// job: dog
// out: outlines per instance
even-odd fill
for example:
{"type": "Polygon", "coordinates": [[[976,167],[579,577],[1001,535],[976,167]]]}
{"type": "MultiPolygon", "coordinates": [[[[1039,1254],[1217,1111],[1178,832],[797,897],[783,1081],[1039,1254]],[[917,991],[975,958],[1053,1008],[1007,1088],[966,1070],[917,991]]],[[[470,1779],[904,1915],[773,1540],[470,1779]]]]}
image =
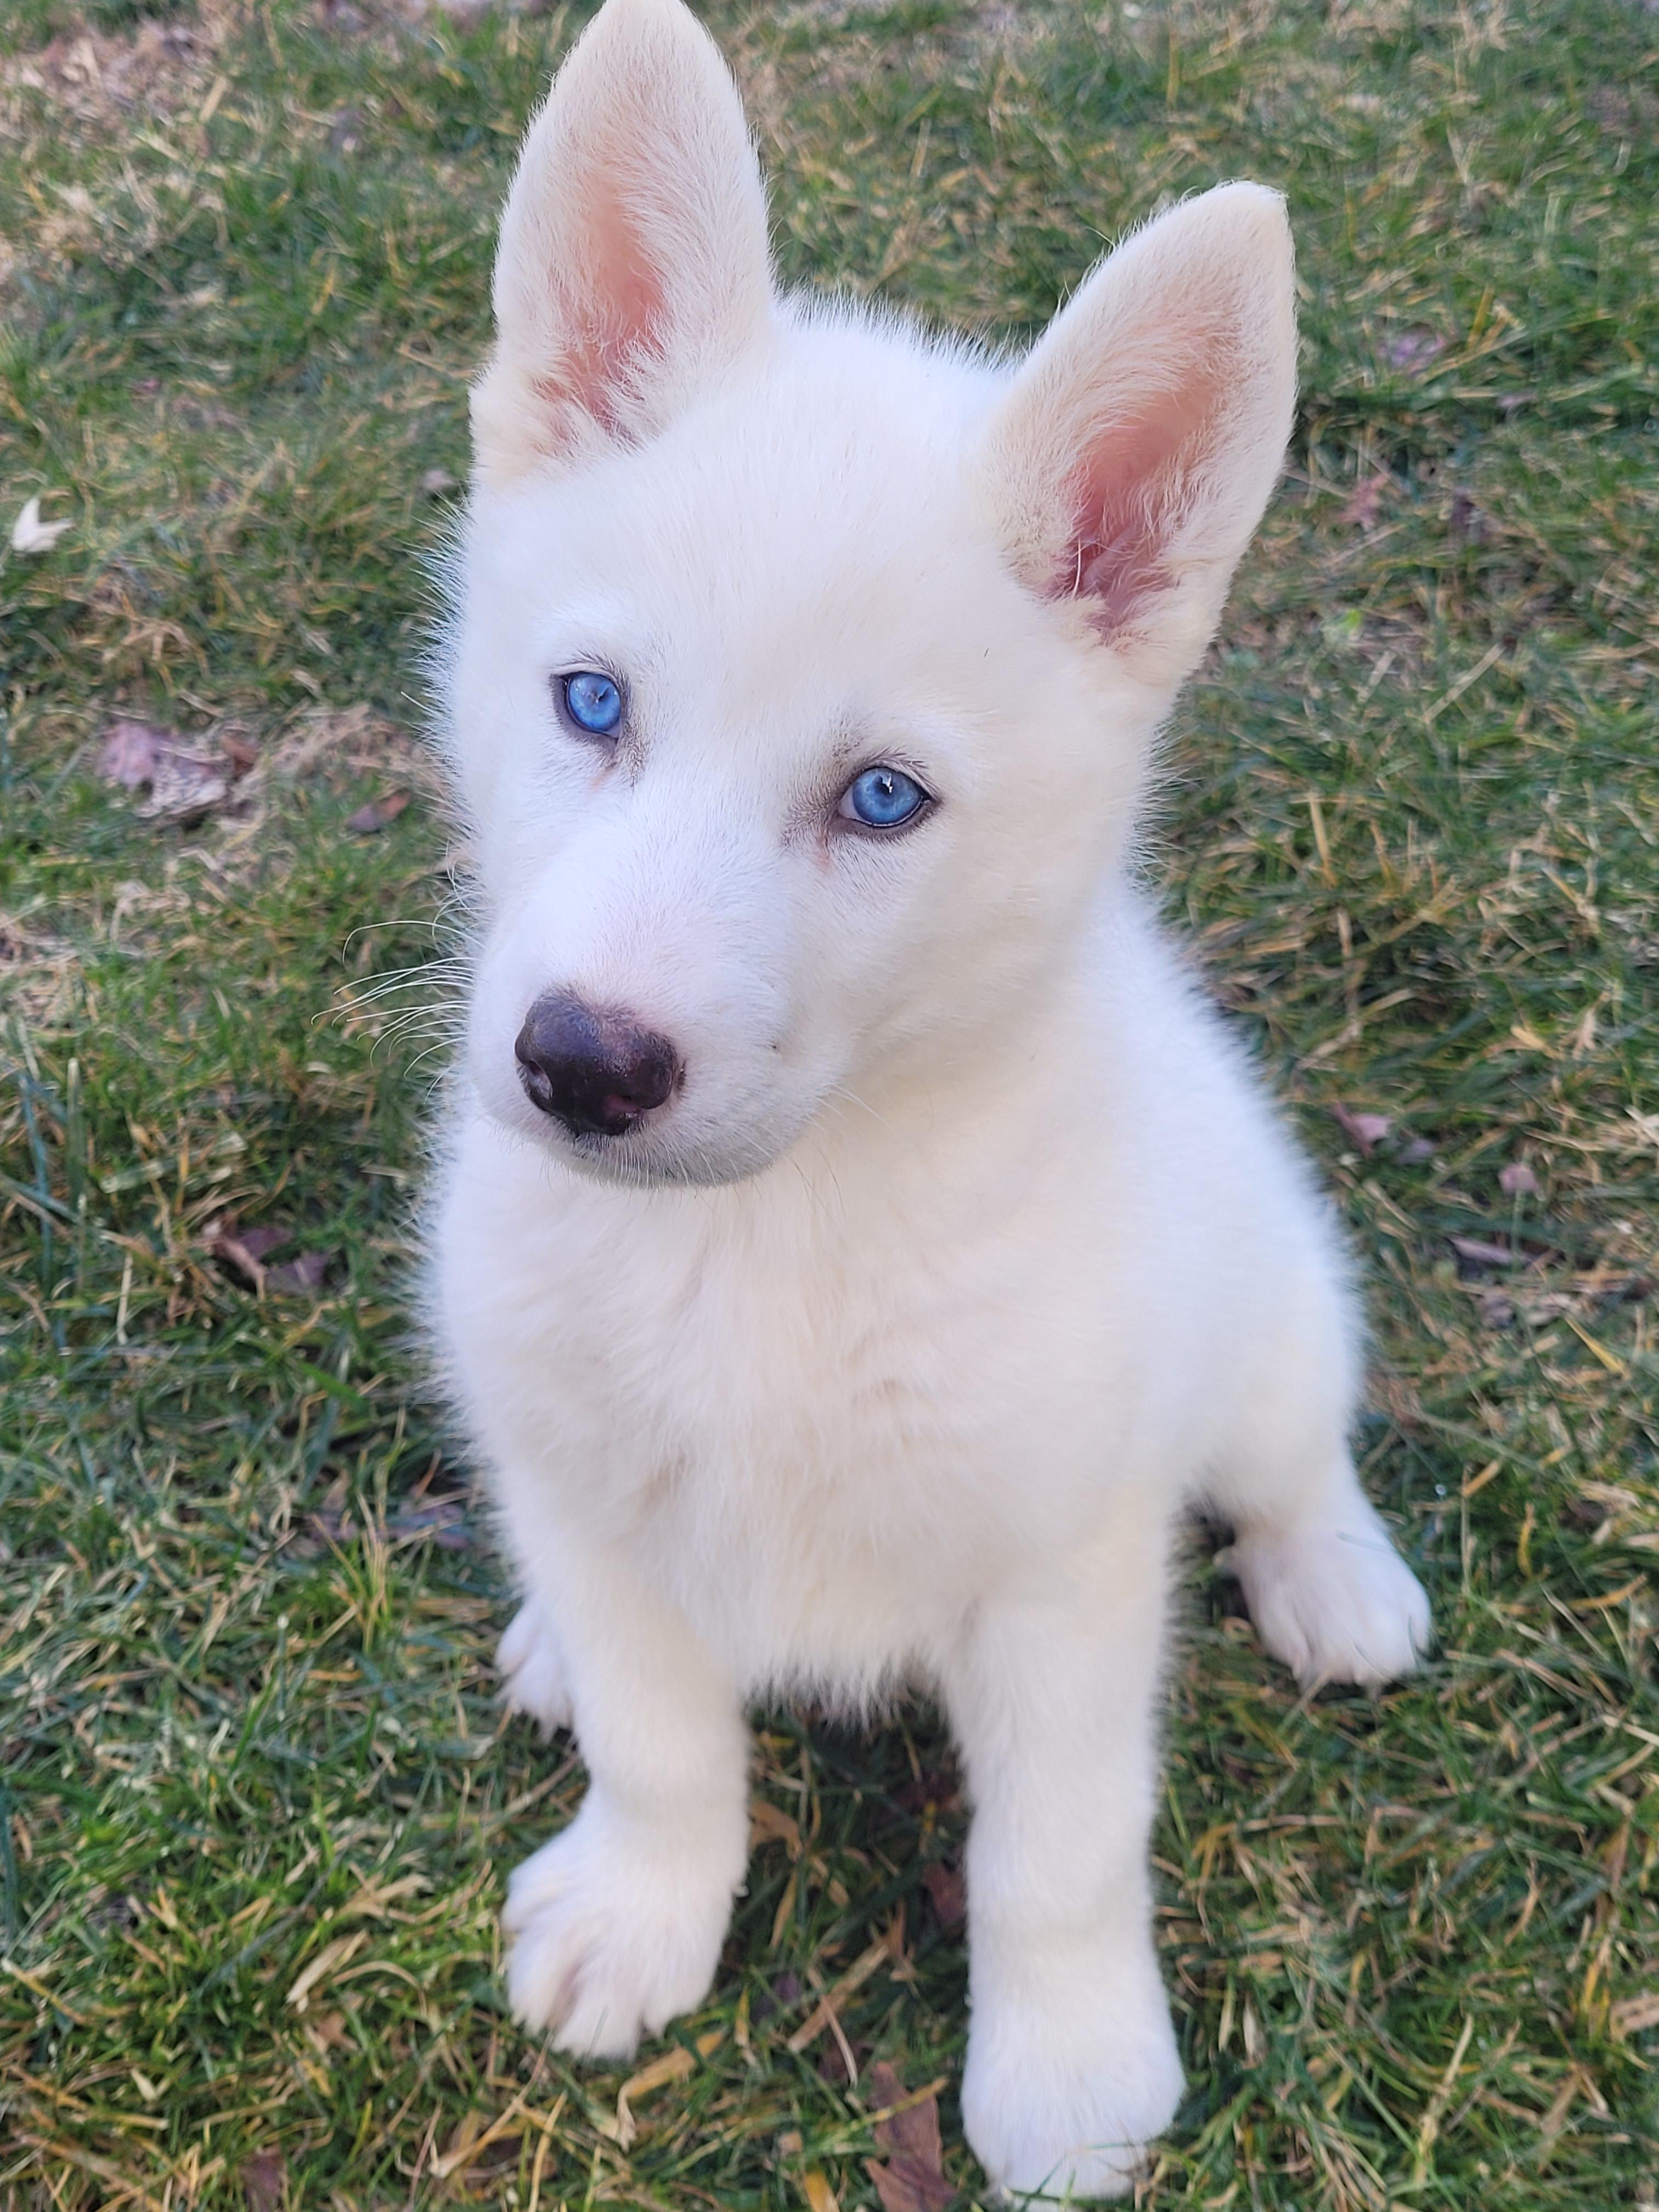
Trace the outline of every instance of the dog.
{"type": "Polygon", "coordinates": [[[1282,465],[1295,397],[1292,247],[1280,198],[1236,182],[1174,205],[1103,259],[1022,360],[923,332],[892,312],[774,289],[762,178],[731,75],[681,0],[605,0],[530,126],[499,231],[493,354],[471,395],[475,463],[443,658],[441,723],[480,887],[467,1015],[429,1224],[429,1310],[448,1389],[489,1480],[523,1600],[499,1650],[508,1704],[577,1737],[590,1780],[575,1819],[512,1874],[504,1915],[512,2011],[568,2052],[617,2059],[708,1996],[748,1851],[746,1706],[793,1689],[862,1711],[916,1683],[947,1713],[971,1798],[966,2138],[998,2187],[1076,2197],[1121,2194],[1176,2110],[1183,2077],[1154,1948],[1149,1861],[1172,1542],[1189,1509],[1231,1524],[1231,1562],[1265,1646],[1305,1682],[1381,1683],[1410,1670],[1429,1633],[1426,1601],[1358,1483],[1347,1443],[1361,1370],[1360,1322],[1336,1230],[1247,1060],[1196,991],[1137,880],[1133,840],[1163,724],[1206,647],[1282,465]]]}

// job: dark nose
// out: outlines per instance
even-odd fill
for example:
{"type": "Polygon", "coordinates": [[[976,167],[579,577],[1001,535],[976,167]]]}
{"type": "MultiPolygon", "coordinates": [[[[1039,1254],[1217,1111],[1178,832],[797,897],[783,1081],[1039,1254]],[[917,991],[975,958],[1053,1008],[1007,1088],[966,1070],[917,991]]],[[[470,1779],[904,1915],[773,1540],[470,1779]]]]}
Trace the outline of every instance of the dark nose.
{"type": "Polygon", "coordinates": [[[574,1134],[622,1135],[636,1127],[647,1113],[667,1101],[683,1078],[683,1066],[672,1044],[623,1011],[594,1008],[571,993],[553,993],[535,1001],[515,1042],[515,1053],[525,1091],[538,1109],[562,1121],[574,1134]]]}

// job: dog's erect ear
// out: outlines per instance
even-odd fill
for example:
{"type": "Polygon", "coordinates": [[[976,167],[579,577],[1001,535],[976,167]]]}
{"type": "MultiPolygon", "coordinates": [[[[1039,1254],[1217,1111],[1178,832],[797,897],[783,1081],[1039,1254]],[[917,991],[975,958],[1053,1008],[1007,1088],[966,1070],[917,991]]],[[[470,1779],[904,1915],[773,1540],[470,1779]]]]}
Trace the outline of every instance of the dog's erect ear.
{"type": "Polygon", "coordinates": [[[605,441],[636,441],[660,427],[685,399],[765,337],[771,296],[763,189],[735,85],[714,45],[680,0],[608,0],[565,62],[527,134],[501,224],[493,288],[498,349],[472,395],[477,466],[483,482],[501,485],[553,459],[573,458],[605,441]]]}
{"type": "Polygon", "coordinates": [[[980,457],[996,527],[1021,576],[1041,594],[1074,602],[1093,630],[1147,684],[1175,686],[1194,667],[1217,623],[1234,567],[1258,523],[1281,465],[1295,403],[1295,334],[1291,246],[1283,203],[1273,191],[1234,183],[1181,204],[1139,230],[1099,265],[1040,339],[988,424],[980,457]]]}

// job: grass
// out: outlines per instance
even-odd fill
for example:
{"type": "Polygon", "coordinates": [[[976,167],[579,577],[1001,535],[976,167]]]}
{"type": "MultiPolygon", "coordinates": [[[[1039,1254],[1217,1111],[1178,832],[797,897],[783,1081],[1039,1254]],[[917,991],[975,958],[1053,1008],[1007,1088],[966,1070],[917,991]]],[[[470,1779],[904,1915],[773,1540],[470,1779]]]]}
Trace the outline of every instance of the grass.
{"type": "MultiPolygon", "coordinates": [[[[455,861],[410,736],[424,550],[442,526],[430,471],[465,472],[464,386],[483,335],[492,214],[518,131],[576,17],[199,0],[142,20],[125,0],[23,0],[0,22],[0,495],[7,524],[27,496],[72,526],[0,569],[0,2203],[333,2211],[476,2203],[825,2209],[874,2205],[870,2068],[890,2060],[913,2090],[940,2081],[946,2172],[963,2205],[984,2202],[955,2113],[963,2028],[963,1949],[950,1905],[963,1820],[936,1723],[919,1709],[868,1737],[788,1711],[763,1716],[756,1790],[769,1811],[714,1998],[667,2039],[685,2056],[618,2115],[619,2078],[546,2053],[502,2009],[495,1923],[503,1875],[577,1800],[574,1760],[492,1703],[490,1644],[505,1615],[500,1574],[408,1344],[404,1290],[430,1066],[363,1001],[443,945],[455,861]],[[231,801],[191,827],[149,817],[96,773],[118,713],[221,740],[254,760],[231,801]],[[225,1230],[281,1231],[320,1280],[236,1268],[225,1230]],[[883,1963],[796,2049],[814,1997],[884,1937],[883,1963]],[[368,835],[355,812],[407,790],[415,803],[368,835]]],[[[1432,1589],[1440,1652],[1417,1682],[1298,1701],[1194,1547],[1158,1839],[1162,1936],[1193,2087],[1141,2202],[1167,2209],[1649,2207],[1659,2195],[1659,1475],[1655,1474],[1656,1199],[1659,1198],[1659,16],[1634,0],[1178,0],[1178,5],[759,9],[714,21],[736,56],[773,174],[779,254],[791,278],[879,284],[964,326],[1036,324],[1098,250],[1159,199],[1242,172],[1284,186],[1301,241],[1305,392],[1286,486],[1182,721],[1157,842],[1170,903],[1321,1153],[1371,1286],[1377,1376],[1362,1440],[1368,1479],[1432,1589]]]]}

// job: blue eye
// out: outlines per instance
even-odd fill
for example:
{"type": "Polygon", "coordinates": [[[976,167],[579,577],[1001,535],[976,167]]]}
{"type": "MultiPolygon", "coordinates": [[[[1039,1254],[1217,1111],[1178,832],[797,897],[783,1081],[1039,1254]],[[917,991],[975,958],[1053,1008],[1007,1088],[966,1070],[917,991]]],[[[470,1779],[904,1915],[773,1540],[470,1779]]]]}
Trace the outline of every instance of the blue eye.
{"type": "Polygon", "coordinates": [[[617,730],[622,716],[623,701],[619,686],[611,678],[596,671],[580,671],[561,678],[565,708],[570,720],[582,731],[595,735],[610,735],[617,730]]]}
{"type": "Polygon", "coordinates": [[[837,811],[841,816],[874,829],[892,830],[913,819],[927,803],[929,793],[907,772],[885,763],[868,769],[854,780],[842,795],[837,811]]]}

